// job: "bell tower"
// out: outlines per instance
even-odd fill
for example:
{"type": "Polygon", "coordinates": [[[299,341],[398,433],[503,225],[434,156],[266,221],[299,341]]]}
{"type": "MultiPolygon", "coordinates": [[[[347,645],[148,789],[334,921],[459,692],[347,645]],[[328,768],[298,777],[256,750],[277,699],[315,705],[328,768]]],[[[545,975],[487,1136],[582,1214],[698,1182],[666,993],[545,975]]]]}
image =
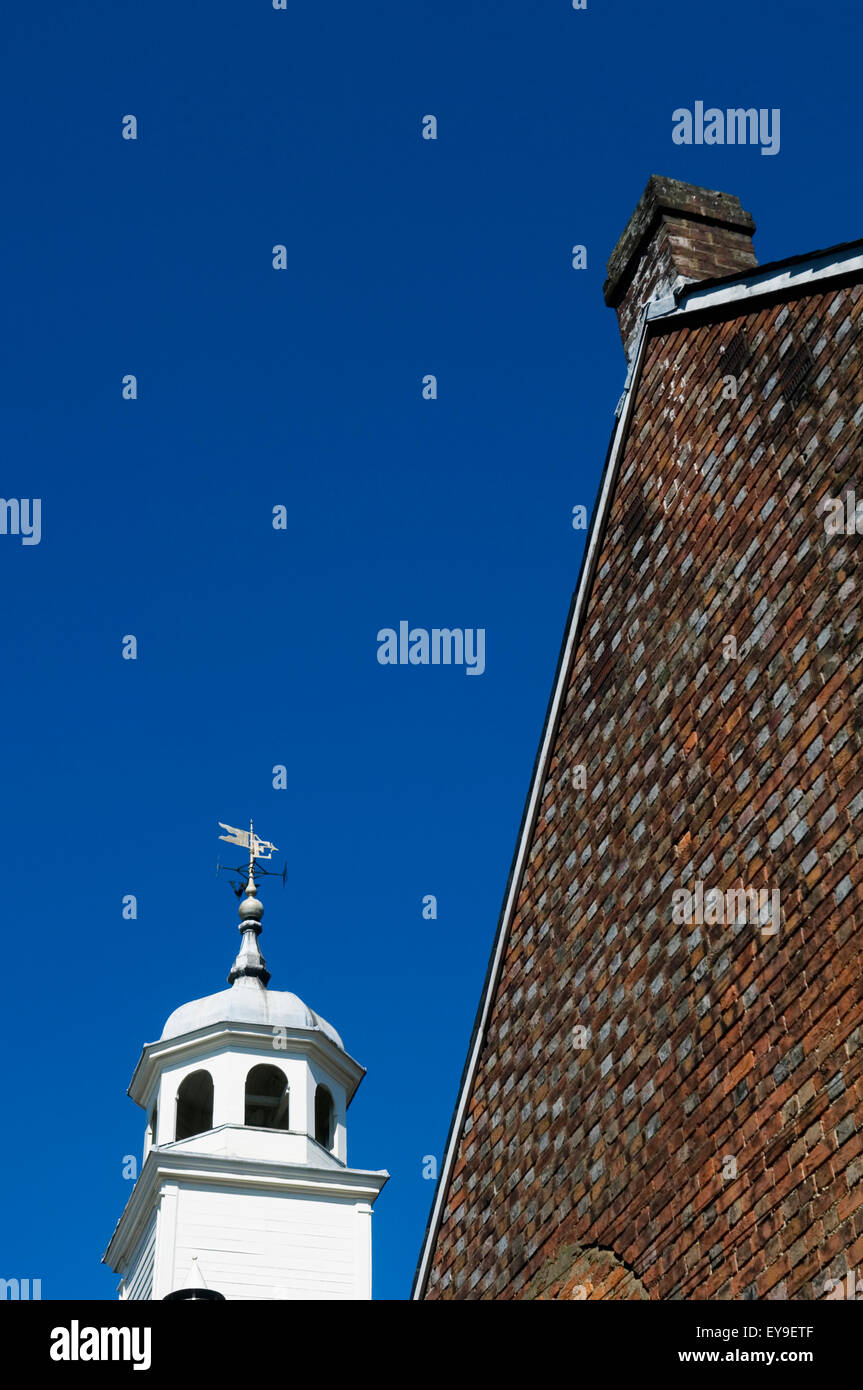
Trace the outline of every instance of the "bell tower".
{"type": "Polygon", "coordinates": [[[141,1300],[224,1297],[229,1300],[370,1299],[372,1205],[390,1175],[348,1167],[346,1113],[365,1071],[347,1051],[337,1031],[293,993],[268,990],[269,974],[258,944],[263,913],[255,880],[256,849],[264,844],[250,831],[233,832],[248,839],[250,858],[245,894],[239,908],[241,945],[228,977],[229,988],[179,1007],[169,1017],[158,1041],[145,1044],[128,1091],[147,1116],[143,1166],[103,1259],[120,1275],[119,1298],[141,1300]]]}

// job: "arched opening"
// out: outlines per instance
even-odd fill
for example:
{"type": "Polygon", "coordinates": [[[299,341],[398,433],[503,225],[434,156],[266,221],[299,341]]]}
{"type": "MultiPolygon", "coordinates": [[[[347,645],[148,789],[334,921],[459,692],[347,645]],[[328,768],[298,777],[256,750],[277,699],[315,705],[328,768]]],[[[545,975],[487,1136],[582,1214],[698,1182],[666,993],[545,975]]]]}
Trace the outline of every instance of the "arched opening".
{"type": "Polygon", "coordinates": [[[181,1083],[177,1095],[176,1125],[175,1138],[181,1140],[212,1129],[213,1103],[213,1082],[210,1073],[205,1070],[199,1070],[187,1076],[181,1083]]]}
{"type": "Polygon", "coordinates": [[[329,1091],[324,1085],[318,1085],[315,1094],[315,1140],[328,1150],[332,1147],[334,1133],[334,1101],[329,1091]]]}
{"type": "Polygon", "coordinates": [[[247,1075],[245,1090],[245,1125],[287,1131],[289,1127],[289,1091],[285,1074],[277,1067],[264,1063],[252,1068],[247,1075]]]}

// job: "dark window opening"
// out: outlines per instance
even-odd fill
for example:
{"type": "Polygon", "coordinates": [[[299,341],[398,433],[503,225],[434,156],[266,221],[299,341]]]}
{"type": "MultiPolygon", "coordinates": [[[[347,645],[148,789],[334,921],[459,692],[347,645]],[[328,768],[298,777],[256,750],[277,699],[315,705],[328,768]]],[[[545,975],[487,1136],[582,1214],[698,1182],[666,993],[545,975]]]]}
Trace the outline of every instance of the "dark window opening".
{"type": "Polygon", "coordinates": [[[316,1090],[315,1097],[315,1140],[327,1149],[332,1148],[334,1124],[334,1103],[330,1093],[326,1087],[319,1085],[316,1090]]]}
{"type": "Polygon", "coordinates": [[[279,1068],[265,1064],[255,1066],[247,1075],[245,1090],[245,1125],[287,1131],[289,1127],[289,1093],[286,1077],[279,1068]]]}
{"type": "Polygon", "coordinates": [[[212,1129],[213,1102],[213,1079],[206,1070],[199,1070],[186,1077],[180,1085],[177,1097],[176,1139],[181,1140],[212,1129]]]}

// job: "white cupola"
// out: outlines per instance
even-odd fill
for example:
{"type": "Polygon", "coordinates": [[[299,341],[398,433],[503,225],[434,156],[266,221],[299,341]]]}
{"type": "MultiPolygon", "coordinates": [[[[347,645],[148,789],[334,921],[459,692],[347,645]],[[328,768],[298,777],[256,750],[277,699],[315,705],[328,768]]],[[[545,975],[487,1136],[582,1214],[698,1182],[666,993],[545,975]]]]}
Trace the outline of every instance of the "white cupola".
{"type": "Polygon", "coordinates": [[[371,1298],[371,1209],[389,1174],[348,1168],[345,1114],[365,1071],[347,1052],[337,1031],[292,993],[268,990],[270,976],[258,945],[263,908],[258,899],[253,860],[240,909],[241,946],[228,978],[230,988],[181,1006],[169,1016],[158,1042],[145,1044],[128,1092],[148,1116],[143,1166],[103,1259],[123,1278],[118,1290],[122,1299],[211,1298],[271,1300],[371,1298]]]}

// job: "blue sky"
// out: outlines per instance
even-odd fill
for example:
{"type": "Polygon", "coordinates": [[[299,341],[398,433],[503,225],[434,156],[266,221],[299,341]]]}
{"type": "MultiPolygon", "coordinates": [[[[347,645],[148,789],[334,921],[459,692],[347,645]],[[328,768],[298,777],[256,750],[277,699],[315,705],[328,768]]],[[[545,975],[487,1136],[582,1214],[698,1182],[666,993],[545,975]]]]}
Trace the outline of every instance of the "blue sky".
{"type": "Polygon", "coordinates": [[[129,1193],[123,1155],[140,1152],[145,1118],[124,1094],[141,1048],[179,1003],[221,989],[237,947],[236,899],[216,873],[218,821],[255,825],[288,859],[287,887],[265,882],[263,948],[277,988],[294,990],[335,1025],[368,1072],[349,1113],[348,1160],[393,1174],[374,1215],[375,1297],[407,1297],[434,1189],[421,1175],[425,1154],[441,1159],[585,539],[570,526],[573,505],[592,507],[625,369],[615,316],[602,302],[605,262],[652,172],[735,193],[755,216],[761,263],[863,236],[863,196],[857,171],[860,22],[851,3],[636,3],[488,0],[386,0],[376,5],[153,0],[8,6],[0,88],[4,144],[2,404],[2,496],[42,498],[42,542],[0,535],[3,742],[0,859],[6,903],[0,1276],[42,1278],[44,1297],[112,1298],[117,1279],[99,1260],[129,1193]],[[672,144],[672,111],[695,103],[781,109],[781,152],[672,144]],[[485,628],[486,669],[380,666],[375,634],[406,619],[413,625],[485,628]],[[419,138],[426,113],[440,122],[437,142],[419,138]],[[122,116],[138,117],[138,141],[121,139],[122,116]],[[137,895],[138,920],[122,920],[122,895],[137,895]],[[139,399],[120,398],[124,374],[137,375],[139,399]],[[424,374],[438,376],[438,400],[421,399],[424,374]],[[573,244],[587,246],[587,270],[570,268],[573,244]],[[121,659],[123,635],[137,636],[138,660],[121,659]],[[422,919],[423,895],[437,895],[438,920],[422,919]],[[271,268],[275,244],[287,246],[288,269],[271,268]],[[272,529],[275,505],[287,507],[287,530],[272,529]],[[273,789],[274,765],[287,767],[287,789],[273,789]]]}

